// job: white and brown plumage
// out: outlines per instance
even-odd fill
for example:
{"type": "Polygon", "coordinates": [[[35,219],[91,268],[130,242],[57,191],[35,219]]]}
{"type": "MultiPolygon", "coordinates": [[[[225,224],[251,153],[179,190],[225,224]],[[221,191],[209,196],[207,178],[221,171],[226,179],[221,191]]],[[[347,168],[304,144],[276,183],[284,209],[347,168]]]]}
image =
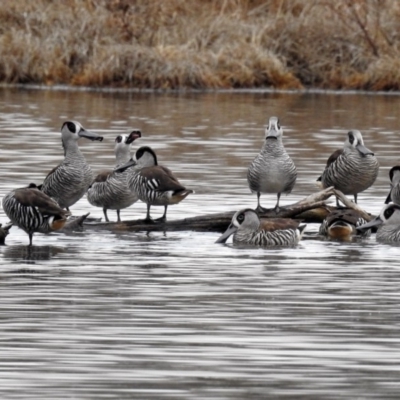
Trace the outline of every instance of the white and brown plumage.
{"type": "Polygon", "coordinates": [[[263,247],[276,246],[292,246],[297,244],[301,238],[306,225],[300,225],[300,221],[280,218],[262,219],[261,221],[255,210],[249,209],[244,209],[236,212],[232,218],[232,222],[224,233],[219,238],[215,243],[225,243],[228,238],[233,234],[233,243],[237,244],[259,246],[263,247]]]}
{"type": "Polygon", "coordinates": [[[385,201],[385,204],[392,202],[398,205],[400,205],[400,165],[395,165],[397,166],[392,167],[390,171],[389,170],[389,175],[391,183],[390,186],[391,186],[390,191],[385,201]]]}
{"type": "Polygon", "coordinates": [[[107,214],[108,209],[116,210],[117,214],[118,222],[120,222],[120,210],[129,207],[138,200],[137,194],[129,189],[126,177],[130,174],[128,170],[122,173],[114,171],[119,167],[127,163],[131,157],[130,152],[131,144],[137,139],[141,137],[141,132],[138,130],[134,130],[128,135],[119,135],[115,140],[115,145],[116,167],[111,171],[103,171],[97,175],[92,184],[88,189],[87,196],[89,203],[97,207],[101,207],[107,222],[109,221],[107,214]]]}
{"type": "Polygon", "coordinates": [[[41,186],[41,190],[46,194],[56,200],[60,207],[67,209],[81,199],[93,181],[93,174],[91,168],[87,163],[85,158],[79,149],[78,144],[78,138],[83,137],[93,141],[97,140],[102,141],[103,137],[98,135],[83,128],[79,122],[68,121],[63,124],[61,130],[62,142],[65,157],[62,163],[53,169],[47,176],[41,186]]]}
{"type": "Polygon", "coordinates": [[[122,172],[129,168],[130,172],[127,180],[130,189],[138,195],[139,199],[147,204],[147,211],[146,220],[151,220],[150,213],[151,206],[164,206],[164,215],[158,220],[165,221],[166,219],[167,209],[169,205],[177,204],[187,197],[194,190],[187,189],[182,185],[168,168],[158,164],[157,157],[154,151],[149,146],[144,146],[138,149],[135,156],[136,160],[132,160],[116,170],[122,172]]]}
{"type": "Polygon", "coordinates": [[[375,181],[377,177],[379,169],[379,164],[373,152],[365,147],[361,133],[357,130],[352,130],[348,132],[343,149],[336,150],[329,158],[324,172],[318,180],[321,181],[323,188],[327,188],[332,186],[347,195],[354,195],[354,199],[357,204],[357,194],[369,188],[375,181]]]}
{"type": "Polygon", "coordinates": [[[292,160],[285,150],[282,140],[283,132],[277,117],[271,117],[266,132],[265,141],[260,152],[249,166],[248,171],[247,178],[250,190],[254,193],[257,193],[257,211],[261,212],[265,211],[260,204],[260,199],[261,193],[273,193],[277,194],[277,202],[275,208],[278,213],[279,209],[279,201],[282,193],[290,193],[294,186],[297,176],[297,170],[292,160]]]}
{"type": "Polygon", "coordinates": [[[70,212],[62,209],[55,201],[32,185],[31,187],[15,189],[8,193],[3,199],[2,203],[4,211],[14,225],[16,225],[25,231],[29,236],[29,245],[32,246],[32,239],[34,232],[46,233],[61,229],[65,224],[70,212]]]}
{"type": "Polygon", "coordinates": [[[353,209],[347,208],[338,208],[329,213],[320,226],[319,230],[319,234],[335,240],[349,241],[354,235],[367,236],[370,234],[370,230],[366,230],[363,232],[357,231],[356,228],[369,222],[363,218],[360,213],[353,209]]]}
{"type": "Polygon", "coordinates": [[[396,204],[392,203],[390,204],[384,205],[378,217],[374,219],[366,224],[359,227],[356,229],[362,231],[366,229],[377,228],[376,236],[376,240],[380,242],[393,243],[400,243],[400,206],[396,204]]]}

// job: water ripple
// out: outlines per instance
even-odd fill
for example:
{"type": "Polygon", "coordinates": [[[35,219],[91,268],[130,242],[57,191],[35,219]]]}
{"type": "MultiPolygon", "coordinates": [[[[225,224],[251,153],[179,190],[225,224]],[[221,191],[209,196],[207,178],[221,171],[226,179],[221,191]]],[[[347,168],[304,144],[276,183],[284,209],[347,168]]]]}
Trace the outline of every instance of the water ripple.
{"type": "MultiPolygon", "coordinates": [[[[317,226],[309,223],[304,240],[296,247],[285,249],[246,249],[214,243],[219,234],[194,232],[142,233],[90,231],[67,234],[35,235],[33,249],[27,248],[27,234],[13,226],[6,245],[0,248],[1,309],[0,360],[1,397],[9,399],[39,398],[44,399],[87,398],[106,399],[159,398],[228,399],[290,398],[323,399],[346,398],[398,398],[400,344],[398,336],[400,267],[398,246],[378,244],[373,237],[348,243],[338,243],[320,239],[317,226]]],[[[3,90],[1,119],[3,180],[0,194],[33,181],[38,182],[63,158],[59,130],[63,120],[74,119],[106,136],[103,143],[82,142],[80,147],[95,171],[114,164],[113,145],[116,134],[137,127],[144,135],[137,145],[150,145],[156,149],[161,163],[172,169],[183,183],[197,192],[167,212],[172,219],[256,206],[256,197],[249,192],[246,180],[247,166],[261,147],[268,116],[279,115],[283,124],[285,145],[298,166],[299,178],[292,194],[282,197],[282,205],[297,201],[316,190],[315,180],[323,170],[328,155],[343,144],[347,130],[354,127],[362,131],[366,145],[377,153],[382,168],[374,186],[359,196],[360,206],[377,215],[389,189],[388,174],[400,145],[397,130],[398,98],[347,94],[293,94],[238,93],[186,95],[3,90]]],[[[84,197],[71,209],[77,216],[90,211],[92,217],[102,218],[102,210],[92,208],[84,197]]],[[[141,202],[122,212],[123,220],[143,217],[147,208],[141,202]]],[[[275,195],[262,195],[262,203],[269,207],[275,203],[275,195]]],[[[156,216],[164,210],[154,208],[156,216]]],[[[2,213],[0,223],[8,220],[2,213]]]]}

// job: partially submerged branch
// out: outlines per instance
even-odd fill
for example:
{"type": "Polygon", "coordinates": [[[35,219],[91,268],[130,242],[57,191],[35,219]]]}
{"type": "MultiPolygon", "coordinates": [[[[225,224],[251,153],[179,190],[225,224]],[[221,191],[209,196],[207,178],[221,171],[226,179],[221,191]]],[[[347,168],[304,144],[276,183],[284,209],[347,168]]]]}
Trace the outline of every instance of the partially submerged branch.
{"type": "MultiPolygon", "coordinates": [[[[84,222],[85,227],[92,229],[103,229],[115,231],[183,231],[187,230],[223,232],[227,228],[231,221],[233,215],[237,210],[224,213],[217,213],[170,221],[149,223],[142,220],[136,220],[120,222],[84,222]]],[[[332,189],[331,188],[315,193],[292,205],[281,207],[277,213],[273,208],[260,215],[263,218],[291,218],[302,219],[305,223],[316,222],[321,222],[332,208],[327,206],[326,201],[333,193],[332,189]]]]}
{"type": "Polygon", "coordinates": [[[355,203],[347,198],[341,191],[334,189],[333,188],[333,192],[337,198],[339,200],[348,208],[350,208],[356,211],[367,221],[371,221],[374,217],[369,214],[355,203]]]}

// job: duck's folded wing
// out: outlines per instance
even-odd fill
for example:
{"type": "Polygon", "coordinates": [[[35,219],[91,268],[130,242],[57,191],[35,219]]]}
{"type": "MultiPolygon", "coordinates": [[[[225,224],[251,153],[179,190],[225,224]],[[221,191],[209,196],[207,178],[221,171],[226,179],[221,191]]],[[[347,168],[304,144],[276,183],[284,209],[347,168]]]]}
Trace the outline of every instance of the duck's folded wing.
{"type": "Polygon", "coordinates": [[[36,207],[42,213],[48,215],[69,215],[69,212],[60,208],[58,204],[51,198],[42,192],[36,189],[17,189],[14,195],[16,200],[21,204],[28,207],[36,207]]]}
{"type": "Polygon", "coordinates": [[[112,175],[113,171],[107,170],[103,170],[105,171],[101,171],[94,179],[92,184],[96,182],[98,183],[102,182],[106,182],[108,178],[112,175]]]}
{"type": "Polygon", "coordinates": [[[298,228],[301,222],[292,219],[286,218],[269,218],[267,219],[261,219],[260,222],[260,230],[262,230],[270,232],[278,230],[294,229],[294,230],[298,228]]]}
{"type": "Polygon", "coordinates": [[[187,189],[180,184],[178,180],[174,177],[172,173],[168,168],[160,166],[155,166],[153,167],[145,168],[141,170],[140,175],[146,180],[146,185],[153,190],[164,191],[179,191],[187,189]]]}
{"type": "Polygon", "coordinates": [[[332,155],[328,158],[326,167],[328,167],[337,160],[339,156],[343,154],[344,150],[343,149],[339,149],[337,150],[331,154],[332,155]]]}

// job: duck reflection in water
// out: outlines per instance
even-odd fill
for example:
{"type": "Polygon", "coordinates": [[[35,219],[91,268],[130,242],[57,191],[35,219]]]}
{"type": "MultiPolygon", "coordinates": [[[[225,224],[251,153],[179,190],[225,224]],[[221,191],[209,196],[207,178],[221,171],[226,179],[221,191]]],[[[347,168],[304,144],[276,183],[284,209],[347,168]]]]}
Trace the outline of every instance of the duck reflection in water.
{"type": "Polygon", "coordinates": [[[61,247],[49,245],[41,246],[12,245],[11,245],[6,247],[3,253],[3,257],[10,260],[26,262],[29,264],[34,264],[38,261],[42,261],[49,260],[56,256],[65,252],[65,249],[61,247]]]}

